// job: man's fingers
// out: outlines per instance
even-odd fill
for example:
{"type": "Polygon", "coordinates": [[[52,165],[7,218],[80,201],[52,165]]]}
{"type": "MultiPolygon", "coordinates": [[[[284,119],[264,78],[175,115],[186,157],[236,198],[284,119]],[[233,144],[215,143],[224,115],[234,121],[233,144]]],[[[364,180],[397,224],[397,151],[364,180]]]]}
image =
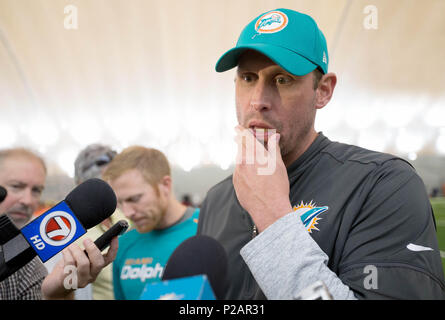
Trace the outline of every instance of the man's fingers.
{"type": "Polygon", "coordinates": [[[275,168],[277,159],[281,158],[281,151],[279,145],[280,134],[274,129],[257,129],[258,139],[255,134],[251,129],[245,129],[241,126],[236,126],[235,128],[236,132],[235,141],[238,145],[238,151],[236,161],[236,166],[251,165],[262,167],[266,166],[267,168],[271,167],[275,168]],[[274,160],[274,163],[269,163],[274,160]],[[267,140],[267,147],[265,144],[267,140]]]}
{"type": "Polygon", "coordinates": [[[45,297],[49,298],[66,297],[72,293],[72,289],[84,287],[95,280],[102,269],[114,260],[116,256],[118,247],[118,240],[116,236],[111,242],[110,248],[104,256],[90,238],[85,239],[83,243],[85,250],[81,249],[78,245],[74,243],[62,251],[63,257],[49,275],[45,279],[42,285],[42,291],[45,297]],[[75,281],[75,287],[66,288],[66,282],[68,276],[72,277],[68,281],[75,281]],[[73,270],[65,268],[72,265],[76,274],[66,274],[67,270],[73,270]]]}
{"type": "Polygon", "coordinates": [[[95,279],[99,273],[105,265],[105,260],[100,251],[97,247],[92,241],[92,240],[88,238],[83,241],[83,242],[87,255],[88,253],[89,265],[89,270],[91,277],[95,279]]]}
{"type": "Polygon", "coordinates": [[[75,244],[70,248],[73,256],[76,262],[77,272],[79,278],[78,283],[79,283],[79,287],[84,287],[91,279],[91,266],[89,257],[85,254],[84,250],[83,250],[76,244],[75,244]]]}
{"type": "Polygon", "coordinates": [[[62,252],[63,256],[63,266],[70,265],[76,266],[76,262],[74,257],[71,251],[71,247],[75,245],[76,244],[73,244],[63,250],[62,252]]]}
{"type": "Polygon", "coordinates": [[[119,238],[115,237],[111,240],[110,246],[106,254],[103,256],[104,258],[105,265],[107,265],[112,262],[115,258],[117,254],[118,248],[118,239],[119,238]]]}
{"type": "Polygon", "coordinates": [[[246,150],[247,148],[246,143],[247,138],[244,132],[245,129],[241,126],[239,125],[235,127],[236,135],[234,139],[237,144],[238,148],[237,147],[236,165],[240,165],[245,164],[247,163],[246,158],[246,150]]]}
{"type": "Polygon", "coordinates": [[[255,137],[255,135],[252,129],[246,129],[239,125],[235,127],[236,134],[235,141],[238,145],[236,162],[237,165],[251,165],[256,163],[256,150],[261,150],[265,148],[255,137]]]}

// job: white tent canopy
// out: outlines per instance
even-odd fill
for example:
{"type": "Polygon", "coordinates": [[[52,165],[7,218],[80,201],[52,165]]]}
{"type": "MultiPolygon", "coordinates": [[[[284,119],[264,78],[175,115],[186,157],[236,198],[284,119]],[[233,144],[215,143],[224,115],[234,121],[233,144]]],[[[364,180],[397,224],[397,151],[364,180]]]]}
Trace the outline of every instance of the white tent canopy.
{"type": "Polygon", "coordinates": [[[445,0],[375,0],[371,2],[359,0],[222,0],[0,0],[0,148],[18,145],[31,147],[42,153],[51,164],[72,175],[74,158],[83,147],[92,142],[107,143],[119,150],[131,144],[141,144],[158,148],[166,153],[172,164],[186,171],[211,164],[224,170],[233,164],[236,148],[233,139],[236,122],[232,71],[220,74],[213,70],[219,56],[234,45],[241,30],[251,19],[268,10],[284,7],[311,14],[325,34],[330,52],[330,71],[336,73],[339,81],[332,102],[318,113],[316,127],[330,138],[408,157],[441,157],[445,151],[445,0]]]}

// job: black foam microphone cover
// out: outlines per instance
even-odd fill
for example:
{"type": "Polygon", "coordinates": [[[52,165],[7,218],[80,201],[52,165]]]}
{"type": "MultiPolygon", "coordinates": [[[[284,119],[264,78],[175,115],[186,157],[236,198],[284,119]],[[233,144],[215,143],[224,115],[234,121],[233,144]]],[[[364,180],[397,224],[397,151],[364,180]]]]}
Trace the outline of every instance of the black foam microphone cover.
{"type": "Polygon", "coordinates": [[[1,202],[5,199],[7,195],[7,191],[4,187],[0,186],[0,202],[1,202]]]}
{"type": "Polygon", "coordinates": [[[208,236],[198,235],[189,238],[180,244],[171,255],[164,270],[162,280],[167,280],[204,274],[207,275],[208,279],[217,299],[223,299],[226,292],[227,284],[227,271],[228,267],[227,254],[221,244],[216,240],[208,236]]]}
{"type": "Polygon", "coordinates": [[[110,186],[104,181],[100,179],[94,178],[85,181],[74,189],[66,196],[65,201],[85,228],[88,229],[98,224],[113,214],[116,209],[117,203],[116,195],[110,186]]]}

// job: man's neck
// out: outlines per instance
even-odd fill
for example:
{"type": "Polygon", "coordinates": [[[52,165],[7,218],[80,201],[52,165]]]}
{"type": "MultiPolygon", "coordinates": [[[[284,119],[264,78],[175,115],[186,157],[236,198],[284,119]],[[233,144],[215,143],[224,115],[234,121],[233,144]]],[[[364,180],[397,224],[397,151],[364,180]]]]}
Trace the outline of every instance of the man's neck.
{"type": "Polygon", "coordinates": [[[156,229],[164,229],[169,227],[173,225],[182,218],[187,208],[188,207],[184,205],[174,198],[171,198],[168,205],[166,212],[161,222],[156,229]]]}
{"type": "Polygon", "coordinates": [[[297,149],[292,152],[290,152],[284,156],[283,157],[283,162],[287,168],[299,158],[311,145],[315,140],[319,134],[314,130],[308,134],[304,140],[299,146],[297,149]]]}

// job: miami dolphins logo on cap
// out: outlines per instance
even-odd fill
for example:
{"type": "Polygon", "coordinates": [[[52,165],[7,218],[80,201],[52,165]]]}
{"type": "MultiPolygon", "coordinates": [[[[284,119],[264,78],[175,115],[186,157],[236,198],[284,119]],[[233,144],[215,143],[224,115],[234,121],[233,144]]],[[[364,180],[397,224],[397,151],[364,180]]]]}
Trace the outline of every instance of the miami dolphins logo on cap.
{"type": "Polygon", "coordinates": [[[300,215],[300,217],[307,231],[310,233],[314,230],[320,231],[316,226],[321,218],[317,217],[322,213],[325,212],[330,208],[326,206],[319,207],[315,205],[312,201],[308,204],[304,204],[302,200],[299,206],[294,206],[293,210],[300,215]]]}
{"type": "Polygon", "coordinates": [[[259,18],[255,24],[255,30],[259,33],[274,33],[278,32],[282,30],[287,26],[288,22],[288,18],[286,14],[280,11],[272,11],[263,15],[259,18]]]}

